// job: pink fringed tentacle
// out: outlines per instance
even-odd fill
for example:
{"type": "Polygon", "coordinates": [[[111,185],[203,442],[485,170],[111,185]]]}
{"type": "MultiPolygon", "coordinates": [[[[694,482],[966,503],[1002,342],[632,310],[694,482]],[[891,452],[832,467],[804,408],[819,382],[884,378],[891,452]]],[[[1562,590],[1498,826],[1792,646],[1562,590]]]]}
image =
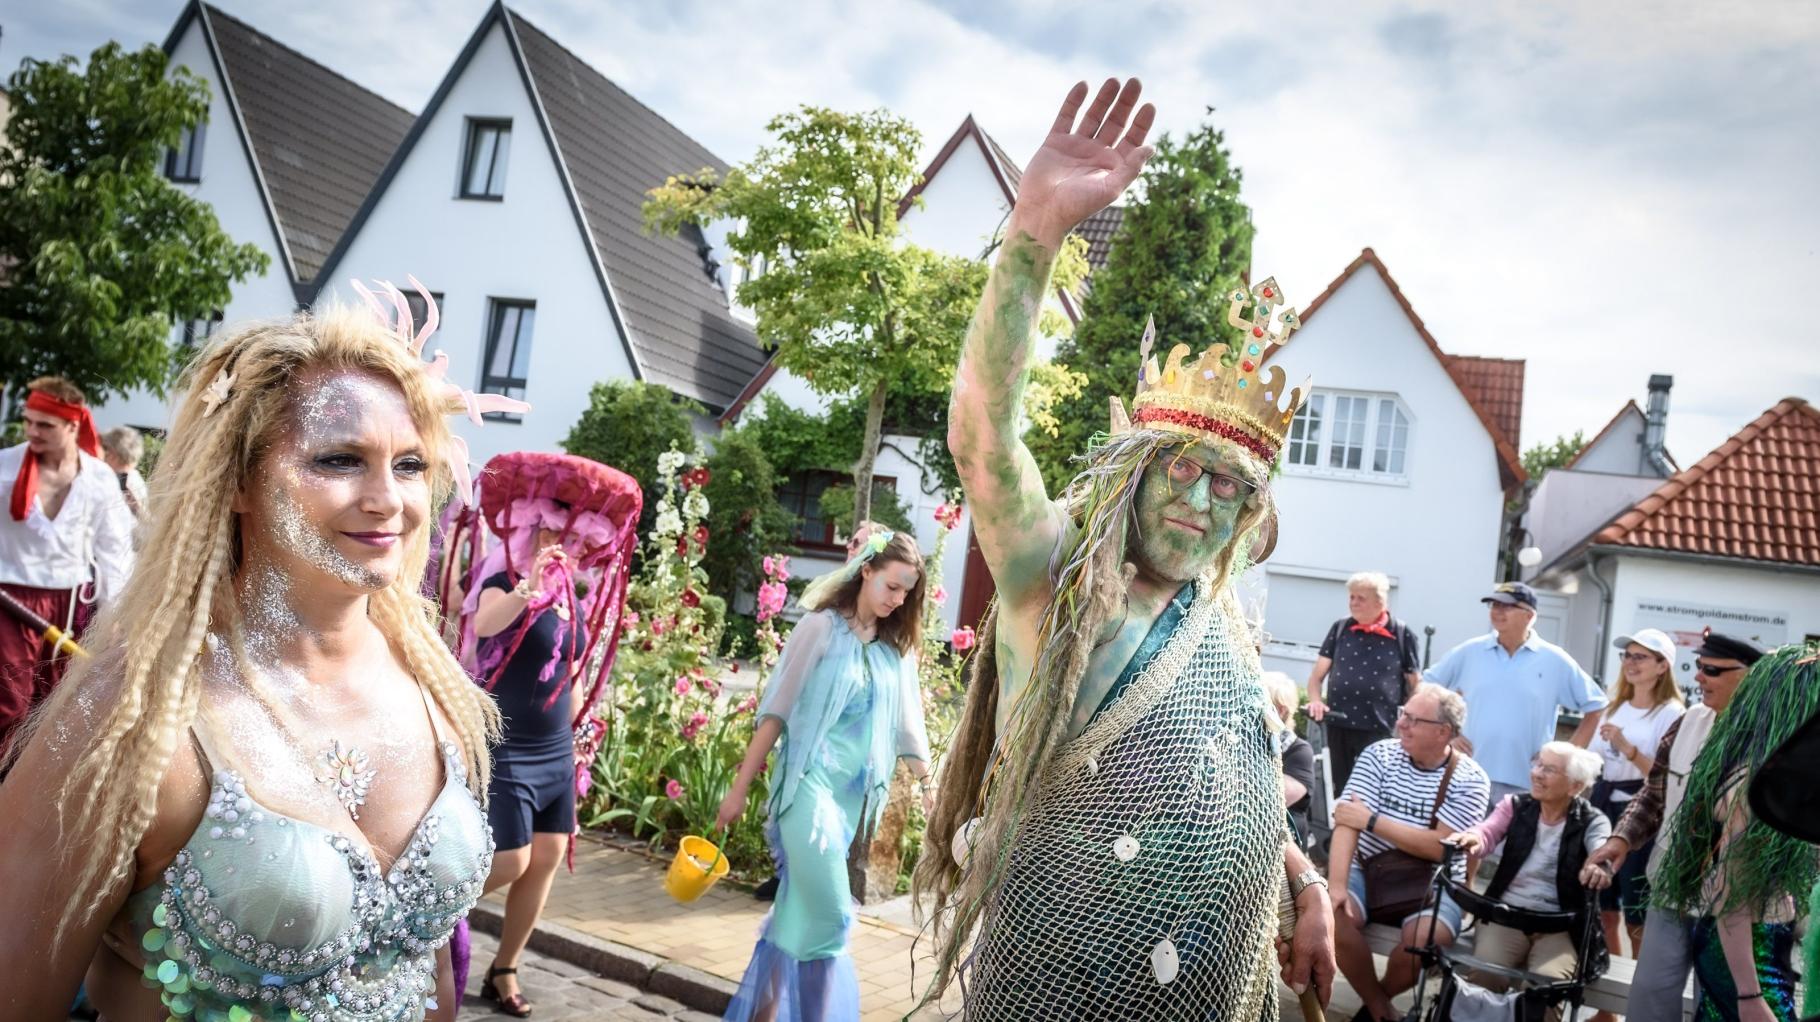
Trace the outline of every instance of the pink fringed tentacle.
{"type": "Polygon", "coordinates": [[[427,289],[414,275],[407,274],[407,281],[422,299],[426,309],[424,325],[418,329],[413,339],[413,354],[420,354],[426,343],[439,327],[440,313],[431,293],[427,289]]]}

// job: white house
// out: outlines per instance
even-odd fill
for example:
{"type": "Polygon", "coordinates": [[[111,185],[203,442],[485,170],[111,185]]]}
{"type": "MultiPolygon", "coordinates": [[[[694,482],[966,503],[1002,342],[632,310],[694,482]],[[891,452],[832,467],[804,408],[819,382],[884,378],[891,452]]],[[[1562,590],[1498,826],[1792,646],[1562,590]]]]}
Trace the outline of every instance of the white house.
{"type": "Polygon", "coordinates": [[[1480,599],[1494,582],[1506,498],[1526,479],[1518,456],[1523,370],[1522,361],[1452,356],[1442,350],[1376,254],[1368,247],[1314,300],[1300,307],[1303,325],[1274,359],[1294,382],[1312,375],[1315,389],[1294,421],[1274,487],[1280,511],[1277,546],[1262,572],[1267,667],[1304,678],[1329,625],[1348,613],[1344,581],[1356,571],[1381,570],[1392,580],[1391,610],[1421,635],[1430,627],[1433,657],[1489,627],[1480,599]]]}
{"type": "Polygon", "coordinates": [[[643,231],[641,207],[648,191],[672,175],[726,164],[516,13],[498,2],[489,9],[327,259],[313,301],[353,301],[347,279],[420,280],[439,301],[442,327],[432,344],[447,351],[464,385],[526,399],[535,409],[521,419],[507,415],[468,436],[477,462],[509,449],[556,449],[587,406],[591,385],[607,379],[654,381],[719,413],[730,405],[765,362],[751,327],[730,308],[724,272],[702,232],[654,236],[643,231]]]}
{"type": "MultiPolygon", "coordinates": [[[[206,339],[225,322],[285,316],[308,301],[325,260],[411,124],[411,114],[213,6],[193,0],[183,10],[163,45],[173,67],[182,67],[207,82],[210,94],[207,118],[166,155],[164,174],[178,187],[210,205],[223,231],[237,242],[257,245],[272,261],[264,274],[236,285],[230,303],[212,317],[177,325],[174,343],[187,346],[206,339]]],[[[169,423],[168,403],[145,391],[105,403],[98,411],[103,426],[127,424],[160,430],[169,423]]]]}
{"type": "Polygon", "coordinates": [[[1559,593],[1567,602],[1566,648],[1601,679],[1614,679],[1618,667],[1612,639],[1640,627],[1657,627],[1669,632],[1682,652],[1675,669],[1683,684],[1692,683],[1692,652],[1705,628],[1749,638],[1769,648],[1790,641],[1820,640],[1820,466],[1820,412],[1802,398],[1789,397],[1772,407],[1696,464],[1677,473],[1549,563],[1537,574],[1536,585],[1559,593]]]}
{"type": "Polygon", "coordinates": [[[1631,400],[1565,465],[1548,471],[1530,493],[1523,524],[1539,559],[1523,573],[1531,579],[1545,566],[1653,490],[1679,469],[1663,443],[1672,377],[1658,374],[1650,377],[1647,414],[1631,400]]]}
{"type": "MultiPolygon", "coordinates": [[[[906,240],[946,254],[978,258],[985,256],[1013,206],[1022,169],[969,115],[936,153],[916,186],[900,201],[899,214],[906,240]]],[[[875,471],[879,479],[894,490],[909,512],[924,550],[931,550],[939,529],[933,514],[946,498],[937,485],[937,474],[919,459],[918,437],[886,434],[875,471]]],[[[992,581],[972,536],[970,517],[964,516],[951,537],[942,566],[945,587],[952,595],[943,609],[948,625],[977,623],[992,594],[992,581]]],[[[780,496],[803,521],[797,539],[804,553],[798,562],[799,574],[812,575],[834,568],[842,554],[841,537],[815,513],[822,490],[850,479],[850,473],[830,470],[796,481],[780,496]]],[[[732,423],[766,393],[796,408],[825,411],[830,400],[812,391],[802,380],[768,362],[721,419],[732,423]]],[[[1102,266],[1112,236],[1122,219],[1123,208],[1111,207],[1082,225],[1080,232],[1089,243],[1089,268],[1102,266]]],[[[1060,287],[1046,301],[1046,306],[1078,322],[1078,300],[1060,287]]],[[[1037,354],[1045,359],[1053,356],[1056,338],[1040,337],[1037,354]]]]}

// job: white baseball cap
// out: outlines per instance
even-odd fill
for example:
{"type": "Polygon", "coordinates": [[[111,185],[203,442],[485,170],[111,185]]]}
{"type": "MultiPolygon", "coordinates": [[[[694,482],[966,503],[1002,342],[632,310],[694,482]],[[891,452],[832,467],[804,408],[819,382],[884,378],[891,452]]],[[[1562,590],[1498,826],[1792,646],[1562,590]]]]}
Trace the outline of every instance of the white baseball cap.
{"type": "Polygon", "coordinates": [[[1640,645],[1661,657],[1672,665],[1676,658],[1676,648],[1672,640],[1664,631],[1654,628],[1643,628],[1631,634],[1618,637],[1614,643],[1615,648],[1622,649],[1633,643],[1640,645]]]}

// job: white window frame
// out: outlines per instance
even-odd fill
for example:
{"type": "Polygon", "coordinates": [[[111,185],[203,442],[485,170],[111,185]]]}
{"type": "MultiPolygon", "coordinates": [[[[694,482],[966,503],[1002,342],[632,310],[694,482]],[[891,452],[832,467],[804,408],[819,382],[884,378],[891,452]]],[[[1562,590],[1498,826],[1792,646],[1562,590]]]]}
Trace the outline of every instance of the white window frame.
{"type": "MultiPolygon", "coordinates": [[[[1417,425],[1417,418],[1399,395],[1392,393],[1317,388],[1310,395],[1309,404],[1317,397],[1321,399],[1322,409],[1314,465],[1293,463],[1285,453],[1282,471],[1292,475],[1406,486],[1410,483],[1413,435],[1417,425]],[[1338,468],[1330,466],[1335,436],[1334,413],[1338,398],[1366,401],[1368,411],[1364,424],[1361,462],[1359,468],[1338,468]],[[1372,468],[1376,452],[1380,417],[1384,401],[1390,402],[1405,418],[1405,437],[1403,447],[1403,466],[1401,472],[1377,471],[1372,468]]],[[[1291,441],[1285,440],[1286,453],[1291,441]]]]}

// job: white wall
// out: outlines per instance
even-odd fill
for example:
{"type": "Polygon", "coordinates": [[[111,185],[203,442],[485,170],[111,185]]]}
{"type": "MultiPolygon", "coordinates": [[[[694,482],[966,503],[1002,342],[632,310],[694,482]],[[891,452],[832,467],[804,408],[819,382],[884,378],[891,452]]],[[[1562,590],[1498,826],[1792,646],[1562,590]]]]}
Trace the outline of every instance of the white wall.
{"type": "Polygon", "coordinates": [[[1535,568],[1525,570],[1525,577],[1532,577],[1556,558],[1586,539],[1588,535],[1659,487],[1664,481],[1657,477],[1589,471],[1577,468],[1549,470],[1531,497],[1524,521],[1532,544],[1541,550],[1542,558],[1535,568]]]}
{"type": "MultiPolygon", "coordinates": [[[[1623,554],[1616,556],[1611,636],[1615,637],[1639,627],[1661,627],[1670,634],[1684,650],[1676,665],[1677,676],[1684,684],[1691,681],[1692,659],[1688,653],[1695,644],[1701,627],[1754,640],[1767,648],[1820,634],[1820,571],[1765,566],[1753,567],[1623,554]]],[[[1605,679],[1616,678],[1618,650],[1609,646],[1601,652],[1605,679]]]]}
{"type": "Polygon", "coordinates": [[[1347,613],[1343,579],[1355,571],[1382,570],[1396,580],[1391,609],[1423,638],[1423,627],[1434,626],[1433,657],[1490,628],[1480,599],[1494,582],[1503,501],[1493,441],[1451,378],[1428,349],[1376,271],[1367,266],[1354,274],[1274,359],[1294,386],[1312,372],[1316,387],[1399,394],[1411,418],[1404,483],[1318,475],[1288,466],[1274,483],[1280,518],[1279,543],[1265,569],[1272,583],[1265,622],[1273,640],[1265,666],[1305,678],[1313,648],[1288,649],[1286,643],[1318,643],[1324,634],[1308,622],[1333,622],[1347,613]]]}
{"type": "Polygon", "coordinates": [[[1010,210],[1009,201],[974,138],[966,137],[920,193],[924,204],[907,212],[902,220],[904,235],[911,243],[942,252],[977,258],[981,256],[1010,210]]]}
{"type": "Polygon", "coordinates": [[[536,312],[526,398],[535,409],[519,423],[490,421],[482,428],[460,424],[478,466],[495,454],[514,449],[556,450],[586,407],[593,383],[632,376],[622,339],[613,322],[590,255],[500,26],[495,25],[450,91],[341,260],[318,301],[358,302],[348,278],[388,279],[405,288],[406,274],[414,274],[429,290],[443,294],[442,326],[428,346],[449,352],[452,380],[477,390],[482,376],[491,298],[536,301],[536,312]],[[457,199],[468,117],[510,118],[512,132],[505,192],[502,202],[457,199]]]}
{"type": "Polygon", "coordinates": [[[1575,463],[1574,470],[1579,471],[1625,475],[1646,475],[1656,479],[1657,474],[1648,463],[1641,440],[1646,423],[1643,414],[1632,406],[1627,406],[1620,414],[1619,420],[1599,438],[1597,443],[1586,449],[1575,463]]]}
{"type": "MultiPolygon", "coordinates": [[[[234,286],[232,299],[224,310],[224,329],[240,321],[287,317],[297,305],[277,239],[227,95],[227,91],[208,48],[200,19],[193,19],[172,53],[172,70],[180,66],[208,82],[210,97],[199,183],[175,185],[188,194],[210,205],[222,230],[237,243],[257,245],[271,260],[265,273],[234,286]]],[[[114,397],[97,409],[98,424],[103,430],[122,424],[163,429],[171,419],[171,403],[143,390],[125,397],[114,397]]],[[[182,339],[181,323],[173,334],[173,343],[182,339]]]]}

